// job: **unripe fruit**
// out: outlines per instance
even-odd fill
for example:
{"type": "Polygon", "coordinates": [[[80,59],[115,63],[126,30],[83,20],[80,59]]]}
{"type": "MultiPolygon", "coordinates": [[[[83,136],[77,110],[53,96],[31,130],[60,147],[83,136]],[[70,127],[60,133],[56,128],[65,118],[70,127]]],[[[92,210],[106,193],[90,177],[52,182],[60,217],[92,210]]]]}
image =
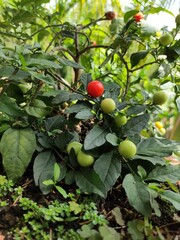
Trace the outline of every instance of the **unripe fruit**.
{"type": "Polygon", "coordinates": [[[88,154],[87,154],[80,150],[77,156],[77,160],[80,166],[84,167],[88,167],[92,165],[94,162],[94,157],[88,154]]]}
{"type": "Polygon", "coordinates": [[[159,129],[163,128],[163,124],[159,121],[157,121],[156,123],[155,121],[155,126],[159,129]]]}
{"type": "Polygon", "coordinates": [[[68,154],[70,154],[71,149],[73,148],[75,152],[75,153],[77,156],[82,147],[82,144],[80,142],[74,141],[75,142],[70,142],[67,147],[67,149],[66,149],[68,154]]]}
{"type": "Polygon", "coordinates": [[[178,14],[175,19],[175,23],[178,25],[180,25],[180,14],[178,14]]]}
{"type": "Polygon", "coordinates": [[[166,33],[164,34],[160,37],[159,42],[164,46],[166,46],[170,44],[171,42],[172,44],[173,39],[172,35],[170,33],[166,33]]]}
{"type": "Polygon", "coordinates": [[[116,13],[113,11],[109,11],[105,13],[105,16],[107,20],[112,20],[116,17],[116,13]]]}
{"type": "Polygon", "coordinates": [[[179,151],[175,151],[174,154],[178,157],[180,158],[180,149],[179,151]]]}
{"type": "Polygon", "coordinates": [[[120,127],[126,124],[127,122],[127,117],[123,114],[117,114],[119,115],[115,116],[115,120],[114,118],[116,126],[120,127]]]}
{"type": "Polygon", "coordinates": [[[116,104],[114,100],[110,98],[106,98],[102,100],[100,105],[103,112],[109,114],[107,113],[112,113],[115,109],[116,108],[116,104]]]}
{"type": "Polygon", "coordinates": [[[153,97],[153,104],[156,105],[163,105],[168,99],[168,95],[163,91],[158,91],[160,92],[156,92],[153,97]]]}
{"type": "Polygon", "coordinates": [[[137,151],[136,145],[131,141],[129,140],[125,140],[121,142],[118,147],[118,150],[121,156],[127,159],[130,159],[134,157],[137,151]]]}
{"type": "Polygon", "coordinates": [[[136,22],[140,22],[143,18],[144,20],[144,16],[142,12],[140,12],[136,14],[135,13],[134,18],[136,22]]]}
{"type": "Polygon", "coordinates": [[[104,92],[104,88],[103,84],[99,81],[98,80],[94,80],[94,81],[89,82],[87,86],[87,91],[90,96],[96,98],[96,97],[100,97],[103,93],[104,92]]]}
{"type": "Polygon", "coordinates": [[[163,135],[166,133],[166,129],[163,127],[159,129],[160,134],[163,135]]]}

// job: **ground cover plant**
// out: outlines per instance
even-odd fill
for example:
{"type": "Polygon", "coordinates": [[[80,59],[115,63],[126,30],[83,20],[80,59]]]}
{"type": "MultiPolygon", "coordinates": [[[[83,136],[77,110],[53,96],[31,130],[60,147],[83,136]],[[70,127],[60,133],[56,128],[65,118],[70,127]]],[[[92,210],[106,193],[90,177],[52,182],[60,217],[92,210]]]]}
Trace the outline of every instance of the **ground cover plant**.
{"type": "MultiPolygon", "coordinates": [[[[146,21],[148,15],[163,11],[170,12],[165,8],[157,6],[152,7],[149,1],[142,1],[140,5],[136,0],[132,8],[124,12],[119,7],[119,12],[107,11],[92,19],[85,17],[74,22],[66,20],[66,6],[59,11],[50,12],[43,4],[50,1],[22,1],[10,1],[2,6],[0,56],[0,134],[1,172],[0,179],[1,217],[0,230],[7,239],[145,239],[163,239],[171,237],[170,230],[165,227],[170,223],[175,226],[172,238],[177,236],[176,226],[179,220],[180,200],[178,185],[180,173],[178,128],[180,104],[179,87],[179,16],[174,16],[175,28],[170,31],[164,27],[160,31],[146,21]],[[174,156],[176,160],[175,166],[170,161],[174,156]]],[[[74,2],[68,1],[72,9],[77,10],[74,2]]]]}

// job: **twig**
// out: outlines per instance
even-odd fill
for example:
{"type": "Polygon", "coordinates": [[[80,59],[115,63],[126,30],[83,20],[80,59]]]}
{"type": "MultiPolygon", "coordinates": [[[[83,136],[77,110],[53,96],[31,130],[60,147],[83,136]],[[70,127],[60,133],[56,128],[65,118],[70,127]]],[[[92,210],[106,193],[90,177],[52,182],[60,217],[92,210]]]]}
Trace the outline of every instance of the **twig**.
{"type": "Polygon", "coordinates": [[[152,62],[147,63],[141,66],[134,69],[129,69],[129,72],[133,72],[141,69],[145,67],[146,66],[151,65],[159,62],[156,61],[152,61],[152,62]]]}

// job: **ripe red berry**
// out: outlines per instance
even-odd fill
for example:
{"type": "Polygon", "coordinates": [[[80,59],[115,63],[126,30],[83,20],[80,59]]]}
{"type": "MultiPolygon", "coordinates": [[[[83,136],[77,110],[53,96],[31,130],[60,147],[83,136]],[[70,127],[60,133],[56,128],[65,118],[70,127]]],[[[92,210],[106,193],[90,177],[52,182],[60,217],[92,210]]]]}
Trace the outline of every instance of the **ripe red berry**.
{"type": "Polygon", "coordinates": [[[87,91],[90,96],[96,98],[96,97],[100,97],[103,93],[104,92],[104,88],[103,84],[99,81],[98,80],[94,80],[94,81],[89,82],[87,86],[87,91]]]}
{"type": "Polygon", "coordinates": [[[138,12],[138,13],[134,15],[134,18],[136,22],[140,22],[143,18],[144,20],[144,14],[143,16],[142,12],[138,12]]]}
{"type": "Polygon", "coordinates": [[[105,16],[107,20],[112,20],[116,17],[116,13],[112,11],[109,11],[105,13],[105,16]]]}

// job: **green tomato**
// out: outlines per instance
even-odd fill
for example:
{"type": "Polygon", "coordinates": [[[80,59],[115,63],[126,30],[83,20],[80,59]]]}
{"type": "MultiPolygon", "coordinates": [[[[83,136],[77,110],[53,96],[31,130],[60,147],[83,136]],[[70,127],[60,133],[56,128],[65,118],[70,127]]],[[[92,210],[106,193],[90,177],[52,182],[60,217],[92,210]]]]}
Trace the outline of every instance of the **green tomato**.
{"type": "Polygon", "coordinates": [[[178,25],[180,25],[180,14],[178,14],[175,19],[175,23],[178,25]]]}
{"type": "Polygon", "coordinates": [[[119,127],[120,127],[126,124],[127,122],[127,117],[123,114],[117,114],[119,115],[115,116],[115,120],[114,118],[116,126],[119,127]]]}
{"type": "Polygon", "coordinates": [[[179,151],[175,151],[174,154],[178,157],[180,158],[180,149],[179,151]]]}
{"type": "Polygon", "coordinates": [[[77,160],[80,166],[84,167],[88,167],[92,165],[94,162],[94,157],[88,154],[87,154],[80,150],[77,156],[77,160]]]}
{"type": "Polygon", "coordinates": [[[131,141],[129,140],[125,140],[121,142],[118,147],[118,150],[121,156],[127,159],[129,159],[133,158],[137,151],[136,145],[131,141]]]}
{"type": "Polygon", "coordinates": [[[70,142],[67,147],[67,149],[66,149],[68,154],[70,154],[71,149],[73,148],[75,152],[75,153],[77,156],[82,147],[82,144],[80,142],[74,141],[75,142],[70,142]]]}
{"type": "Polygon", "coordinates": [[[168,95],[163,91],[158,91],[160,92],[156,92],[153,97],[153,104],[156,105],[163,105],[168,99],[168,95]]]}
{"type": "Polygon", "coordinates": [[[114,100],[110,98],[106,98],[102,100],[100,105],[103,112],[109,114],[107,113],[112,113],[115,109],[116,108],[116,104],[114,100]]]}
{"type": "Polygon", "coordinates": [[[165,34],[161,36],[159,40],[162,45],[165,46],[170,45],[168,44],[172,43],[173,39],[172,35],[168,33],[165,33],[165,34]]]}

